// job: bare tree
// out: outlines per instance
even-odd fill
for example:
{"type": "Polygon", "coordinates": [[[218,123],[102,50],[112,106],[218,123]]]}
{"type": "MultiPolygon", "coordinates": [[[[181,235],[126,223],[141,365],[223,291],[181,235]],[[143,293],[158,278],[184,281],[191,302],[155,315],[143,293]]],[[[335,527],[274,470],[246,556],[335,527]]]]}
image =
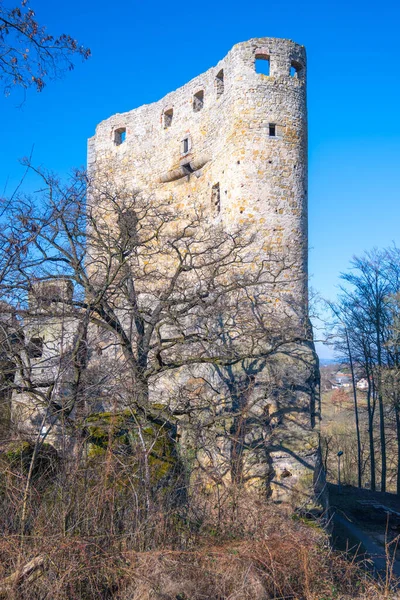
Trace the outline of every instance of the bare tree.
{"type": "Polygon", "coordinates": [[[382,384],[382,374],[389,368],[397,367],[399,363],[399,347],[394,334],[394,327],[397,312],[395,298],[398,292],[400,279],[399,270],[399,251],[394,247],[387,250],[370,252],[359,258],[354,258],[351,272],[341,275],[344,282],[338,304],[333,308],[338,320],[342,325],[342,343],[338,337],[338,346],[353,364],[357,365],[361,373],[368,380],[367,401],[371,472],[371,487],[375,490],[375,453],[374,426],[375,404],[379,409],[379,429],[381,460],[381,490],[386,491],[387,468],[386,447],[387,443],[385,425],[387,414],[382,384]]]}
{"type": "Polygon", "coordinates": [[[74,38],[66,33],[56,37],[48,33],[45,27],[36,20],[35,12],[29,5],[28,0],[22,0],[19,5],[8,9],[1,0],[0,5],[0,76],[5,94],[9,94],[13,87],[21,87],[25,89],[34,86],[38,92],[42,90],[48,80],[59,77],[64,72],[74,68],[74,58],[78,56],[84,60],[90,57],[90,50],[80,45],[74,38]]]}
{"type": "Polygon", "coordinates": [[[397,444],[397,461],[398,469],[397,467],[396,490],[397,494],[400,495],[400,371],[399,367],[394,367],[392,368],[384,369],[382,373],[382,388],[385,399],[394,412],[395,417],[397,444]]]}
{"type": "MultiPolygon", "coordinates": [[[[178,212],[171,199],[149,199],[141,193],[115,187],[111,182],[89,182],[89,193],[86,197],[86,175],[79,172],[66,188],[48,174],[37,172],[46,187],[38,205],[25,197],[9,208],[12,236],[26,242],[18,263],[20,291],[29,290],[33,281],[50,283],[61,278],[75,283],[74,295],[63,295],[64,315],[77,321],[70,350],[59,355],[69,359],[68,368],[62,368],[64,387],[67,372],[69,379],[68,411],[83,414],[82,372],[87,369],[87,362],[80,359],[86,343],[91,349],[91,363],[114,364],[112,378],[121,382],[118,392],[118,403],[146,419],[171,429],[171,435],[176,435],[176,420],[197,415],[204,426],[204,401],[210,402],[210,392],[218,377],[230,399],[229,409],[216,408],[215,401],[208,427],[217,420],[231,422],[227,433],[230,477],[235,482],[243,479],[243,448],[254,449],[266,443],[262,436],[249,442],[248,433],[255,414],[251,409],[261,398],[254,380],[269,360],[272,374],[274,357],[279,353],[293,354],[293,344],[307,342],[308,325],[301,324],[289,292],[292,281],[293,263],[284,257],[268,252],[255,264],[254,257],[255,234],[243,225],[227,230],[211,221],[203,208],[195,203],[186,207],[184,216],[178,212]],[[207,395],[191,404],[182,392],[189,375],[202,380],[208,389],[207,395]]],[[[57,305],[51,298],[46,308],[51,315],[57,305]]],[[[60,403],[60,414],[65,415],[65,403],[60,403]]],[[[272,393],[272,375],[269,389],[262,394],[272,393]]],[[[29,313],[33,307],[19,308],[29,313]]],[[[265,423],[265,414],[259,419],[265,423]]]]}
{"type": "Polygon", "coordinates": [[[354,404],[354,411],[357,445],[357,455],[358,487],[362,488],[362,455],[359,416],[354,360],[353,359],[354,347],[352,347],[354,341],[352,338],[354,323],[353,304],[349,304],[345,298],[342,298],[337,304],[330,303],[330,308],[335,318],[334,329],[335,347],[346,359],[349,363],[351,372],[354,404]],[[349,326],[351,329],[351,333],[349,333],[349,326]]]}

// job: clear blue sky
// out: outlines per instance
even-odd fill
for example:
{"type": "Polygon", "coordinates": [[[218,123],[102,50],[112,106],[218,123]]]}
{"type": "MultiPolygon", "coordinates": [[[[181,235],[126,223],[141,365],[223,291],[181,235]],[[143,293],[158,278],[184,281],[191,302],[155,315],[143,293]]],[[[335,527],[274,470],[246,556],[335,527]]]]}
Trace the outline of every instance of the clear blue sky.
{"type": "MultiPolygon", "coordinates": [[[[21,174],[18,159],[34,150],[34,161],[64,175],[73,167],[85,164],[87,138],[93,135],[97,123],[115,113],[125,111],[156,100],[217,63],[235,43],[259,36],[286,37],[305,45],[308,53],[309,148],[309,212],[311,285],[328,297],[335,297],[339,273],[347,268],[352,256],[374,246],[383,247],[400,240],[400,104],[399,37],[400,5],[395,0],[376,3],[361,0],[329,2],[260,1],[244,2],[235,0],[188,2],[117,0],[113,2],[102,0],[30,0],[39,21],[55,34],[67,32],[92,49],[92,58],[58,81],[51,82],[40,95],[31,89],[22,108],[16,108],[20,96],[0,97],[2,143],[0,147],[0,187],[12,192],[21,174]]],[[[4,0],[7,5],[16,4],[18,0],[4,0]]]]}

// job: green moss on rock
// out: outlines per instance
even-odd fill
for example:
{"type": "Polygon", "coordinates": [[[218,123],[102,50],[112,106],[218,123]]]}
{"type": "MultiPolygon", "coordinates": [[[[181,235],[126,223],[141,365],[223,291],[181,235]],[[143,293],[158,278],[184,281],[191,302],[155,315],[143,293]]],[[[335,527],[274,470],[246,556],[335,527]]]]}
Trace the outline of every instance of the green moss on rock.
{"type": "MultiPolygon", "coordinates": [[[[2,459],[7,462],[11,469],[27,474],[29,470],[34,451],[34,444],[28,441],[20,441],[9,444],[1,455],[2,459]]],[[[58,453],[52,445],[47,443],[42,443],[39,448],[36,457],[35,464],[32,475],[36,476],[44,474],[51,475],[56,471],[59,461],[58,453]]]]}
{"type": "Polygon", "coordinates": [[[177,469],[178,461],[175,441],[169,429],[162,424],[146,422],[142,423],[138,416],[128,410],[116,413],[107,412],[90,415],[86,420],[88,437],[88,457],[94,459],[110,451],[115,454],[131,457],[132,462],[138,464],[143,458],[143,441],[148,454],[148,462],[150,470],[151,483],[157,486],[166,480],[177,469]]]}

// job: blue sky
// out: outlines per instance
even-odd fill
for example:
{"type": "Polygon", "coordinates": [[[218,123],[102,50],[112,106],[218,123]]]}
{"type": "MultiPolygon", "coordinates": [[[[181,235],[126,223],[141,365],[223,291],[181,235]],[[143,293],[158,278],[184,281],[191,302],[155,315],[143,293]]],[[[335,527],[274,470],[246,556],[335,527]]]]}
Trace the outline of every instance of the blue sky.
{"type": "MultiPolygon", "coordinates": [[[[109,1],[101,0],[30,0],[38,19],[53,34],[67,32],[92,49],[92,58],[58,81],[52,82],[39,94],[31,89],[22,108],[16,107],[22,98],[16,93],[0,99],[2,143],[0,147],[0,189],[11,193],[23,172],[17,160],[33,151],[33,161],[65,176],[73,167],[86,164],[86,139],[93,134],[97,123],[117,112],[123,112],[158,99],[218,62],[235,43],[259,36],[286,37],[305,45],[308,53],[309,155],[309,226],[311,285],[326,297],[334,298],[340,272],[347,269],[352,256],[374,246],[383,247],[400,241],[400,104],[399,37],[400,5],[393,0],[376,4],[368,1],[306,2],[224,1],[180,2],[124,0],[109,1]]],[[[6,5],[16,4],[18,0],[4,0],[6,5]]],[[[321,357],[330,353],[326,350],[321,350],[321,357]]]]}

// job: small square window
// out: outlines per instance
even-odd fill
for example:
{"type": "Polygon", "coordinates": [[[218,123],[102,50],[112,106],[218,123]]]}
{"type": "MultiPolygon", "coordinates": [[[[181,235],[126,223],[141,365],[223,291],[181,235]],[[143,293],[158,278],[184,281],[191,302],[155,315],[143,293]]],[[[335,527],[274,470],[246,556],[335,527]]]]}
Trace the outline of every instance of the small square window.
{"type": "Polygon", "coordinates": [[[114,131],[114,142],[116,146],[120,145],[125,142],[126,138],[126,128],[119,128],[114,131]]]}
{"type": "Polygon", "coordinates": [[[269,126],[269,136],[272,137],[276,137],[276,124],[270,123],[269,126]]]}
{"type": "Polygon", "coordinates": [[[266,76],[270,76],[270,59],[269,55],[263,54],[256,54],[255,59],[255,69],[257,73],[262,74],[266,76]]]}
{"type": "Polygon", "coordinates": [[[290,71],[290,76],[293,77],[298,77],[301,75],[302,71],[302,66],[299,62],[295,61],[293,61],[291,62],[290,71]]]}

